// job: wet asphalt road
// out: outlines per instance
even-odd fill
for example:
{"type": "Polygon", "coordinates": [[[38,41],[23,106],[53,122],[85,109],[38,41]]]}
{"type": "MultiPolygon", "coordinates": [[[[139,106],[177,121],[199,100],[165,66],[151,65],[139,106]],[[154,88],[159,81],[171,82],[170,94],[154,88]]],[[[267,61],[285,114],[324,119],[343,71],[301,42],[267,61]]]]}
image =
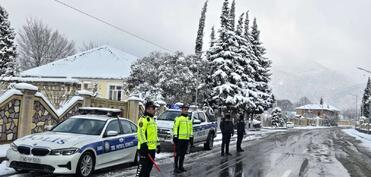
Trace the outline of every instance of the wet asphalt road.
{"type": "MultiPolygon", "coordinates": [[[[181,177],[202,177],[206,176],[219,177],[310,177],[344,177],[350,176],[355,177],[371,177],[371,150],[363,147],[359,145],[360,142],[345,134],[338,128],[330,128],[326,129],[299,130],[295,129],[271,133],[264,138],[250,141],[244,141],[243,148],[246,152],[236,153],[235,141],[232,141],[230,149],[233,156],[220,157],[220,145],[214,146],[213,150],[209,151],[202,150],[202,146],[194,148],[193,153],[186,156],[185,167],[188,171],[181,174],[173,174],[173,162],[170,152],[168,156],[157,161],[161,170],[160,174],[153,168],[151,176],[162,177],[168,177],[172,176],[181,177]]],[[[102,170],[96,172],[93,176],[98,177],[114,176],[121,177],[135,176],[136,167],[129,164],[125,164],[102,170]]],[[[25,176],[29,177],[34,176],[48,176],[50,175],[32,174],[19,174],[14,176],[25,176]]]]}

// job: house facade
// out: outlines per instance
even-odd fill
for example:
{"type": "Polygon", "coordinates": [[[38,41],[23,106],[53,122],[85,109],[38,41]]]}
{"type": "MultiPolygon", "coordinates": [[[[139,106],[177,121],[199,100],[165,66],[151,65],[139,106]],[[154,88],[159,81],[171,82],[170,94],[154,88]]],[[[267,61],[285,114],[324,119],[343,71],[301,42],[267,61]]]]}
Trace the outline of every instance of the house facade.
{"type": "Polygon", "coordinates": [[[305,118],[311,120],[309,124],[314,124],[319,125],[317,124],[324,125],[335,125],[338,120],[339,120],[340,110],[333,106],[323,103],[321,104],[309,104],[299,107],[296,108],[296,114],[298,118],[305,118]]]}
{"type": "Polygon", "coordinates": [[[39,87],[40,91],[44,93],[53,103],[57,107],[71,96],[75,95],[75,92],[80,90],[92,92],[98,97],[113,100],[119,101],[127,99],[128,95],[125,91],[125,79],[130,75],[130,66],[139,58],[109,46],[102,46],[67,57],[44,65],[21,72],[18,77],[8,78],[1,79],[8,84],[3,84],[2,87],[6,87],[11,83],[23,82],[30,83],[39,87]]]}

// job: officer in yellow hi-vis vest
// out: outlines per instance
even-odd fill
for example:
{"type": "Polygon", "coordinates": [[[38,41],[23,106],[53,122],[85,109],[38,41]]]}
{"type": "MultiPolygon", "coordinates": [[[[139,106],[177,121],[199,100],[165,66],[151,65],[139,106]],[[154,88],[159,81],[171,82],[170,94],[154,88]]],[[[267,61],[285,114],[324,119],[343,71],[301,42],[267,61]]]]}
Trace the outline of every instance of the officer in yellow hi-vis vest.
{"type": "Polygon", "coordinates": [[[173,141],[176,147],[176,155],[174,161],[174,172],[177,173],[185,172],[186,171],[183,166],[184,162],[184,160],[187,148],[190,141],[191,139],[193,142],[193,129],[192,122],[191,118],[188,117],[188,114],[189,106],[185,104],[181,107],[181,115],[175,118],[175,121],[173,127],[173,141]]]}
{"type": "Polygon", "coordinates": [[[140,159],[138,167],[136,176],[139,177],[149,177],[152,169],[153,165],[151,161],[148,156],[149,154],[154,160],[155,158],[155,153],[157,148],[157,153],[160,153],[160,147],[158,143],[157,124],[153,118],[156,110],[156,108],[155,104],[151,101],[150,101],[145,104],[145,110],[144,114],[138,121],[138,128],[137,132],[138,140],[138,150],[140,157],[140,159]]]}

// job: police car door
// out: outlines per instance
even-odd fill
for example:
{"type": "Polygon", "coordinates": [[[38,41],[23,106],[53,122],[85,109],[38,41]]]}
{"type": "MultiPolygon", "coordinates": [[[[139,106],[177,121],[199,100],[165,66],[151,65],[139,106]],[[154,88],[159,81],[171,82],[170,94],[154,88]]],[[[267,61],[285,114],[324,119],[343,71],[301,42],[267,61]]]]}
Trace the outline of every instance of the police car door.
{"type": "Polygon", "coordinates": [[[205,116],[203,112],[198,112],[198,118],[201,122],[200,126],[202,127],[202,138],[201,136],[202,141],[205,141],[207,139],[209,128],[209,124],[210,123],[206,122],[206,120],[205,116]]]}
{"type": "Polygon", "coordinates": [[[192,118],[193,122],[193,130],[194,138],[194,142],[197,142],[202,141],[202,129],[201,124],[197,123],[195,123],[195,120],[199,120],[198,115],[198,113],[197,112],[193,112],[192,118]]]}
{"type": "Polygon", "coordinates": [[[137,133],[137,128],[135,124],[127,120],[120,120],[121,125],[123,132],[124,142],[125,148],[122,153],[123,157],[122,162],[131,162],[134,160],[137,148],[138,141],[136,131],[137,133]]]}
{"type": "Polygon", "coordinates": [[[107,165],[111,163],[115,163],[122,160],[123,156],[124,143],[124,137],[117,119],[114,119],[109,122],[107,126],[103,135],[103,144],[104,152],[101,156],[100,161],[100,165],[107,165]],[[115,136],[108,136],[108,131],[117,131],[119,134],[115,136]]]}

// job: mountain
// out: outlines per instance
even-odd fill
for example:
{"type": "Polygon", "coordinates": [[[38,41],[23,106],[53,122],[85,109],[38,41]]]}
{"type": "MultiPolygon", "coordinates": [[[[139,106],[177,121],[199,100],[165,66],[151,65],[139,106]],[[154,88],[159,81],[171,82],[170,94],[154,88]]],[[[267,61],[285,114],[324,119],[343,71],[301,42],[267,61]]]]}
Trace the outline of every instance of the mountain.
{"type": "Polygon", "coordinates": [[[360,84],[344,74],[347,72],[336,71],[328,68],[316,62],[310,61],[304,62],[292,62],[283,64],[277,63],[273,63],[272,78],[272,85],[273,91],[277,99],[288,99],[293,102],[297,102],[301,98],[305,96],[315,103],[319,103],[320,98],[323,97],[325,102],[341,109],[355,108],[355,95],[358,95],[358,104],[359,106],[361,94],[362,95],[365,84],[360,84]]]}

